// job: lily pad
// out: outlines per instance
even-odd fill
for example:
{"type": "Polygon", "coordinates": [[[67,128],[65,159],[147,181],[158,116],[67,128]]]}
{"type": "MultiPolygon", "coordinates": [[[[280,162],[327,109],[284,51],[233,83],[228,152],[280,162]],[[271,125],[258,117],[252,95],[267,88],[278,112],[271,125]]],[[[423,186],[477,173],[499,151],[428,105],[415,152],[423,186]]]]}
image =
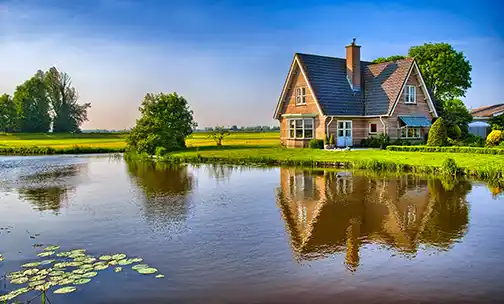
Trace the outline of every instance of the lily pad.
{"type": "Polygon", "coordinates": [[[108,262],[108,266],[109,265],[113,266],[118,264],[118,261],[116,260],[111,260],[108,262]]]}
{"type": "Polygon", "coordinates": [[[42,252],[36,255],[39,257],[47,257],[55,254],[55,251],[46,251],[42,252]]]}
{"type": "Polygon", "coordinates": [[[133,263],[135,263],[130,259],[125,259],[118,261],[118,265],[124,266],[129,265],[133,263]]]}
{"type": "Polygon", "coordinates": [[[46,291],[50,289],[52,287],[57,285],[57,283],[55,282],[47,282],[44,284],[38,285],[34,287],[35,290],[40,291],[46,291]]]}
{"type": "Polygon", "coordinates": [[[122,267],[115,267],[114,272],[116,272],[117,273],[122,271],[122,267]]]}
{"type": "Polygon", "coordinates": [[[14,293],[15,292],[10,292],[10,293],[0,296],[0,302],[4,302],[9,301],[17,297],[19,295],[14,293]]]}
{"type": "Polygon", "coordinates": [[[76,285],[80,285],[89,283],[92,280],[88,278],[80,278],[82,279],[75,280],[74,283],[76,285]]]}
{"type": "Polygon", "coordinates": [[[39,281],[34,281],[29,283],[28,286],[30,288],[34,288],[34,287],[45,283],[47,281],[43,280],[37,280],[39,281]]]}
{"type": "Polygon", "coordinates": [[[64,279],[64,277],[62,276],[53,276],[49,278],[50,281],[58,283],[64,279]]]}
{"type": "Polygon", "coordinates": [[[103,261],[108,261],[112,259],[112,256],[108,255],[102,255],[104,256],[100,256],[99,259],[103,261]]]}
{"type": "Polygon", "coordinates": [[[98,270],[99,271],[107,269],[109,266],[107,265],[96,265],[94,268],[94,270],[98,270]]]}
{"type": "Polygon", "coordinates": [[[48,274],[51,276],[61,276],[65,274],[65,272],[57,270],[58,271],[53,271],[48,274]]]}
{"type": "Polygon", "coordinates": [[[51,246],[47,246],[47,247],[42,250],[44,251],[55,251],[61,248],[59,247],[61,246],[53,245],[51,246]]]}
{"type": "Polygon", "coordinates": [[[23,275],[26,276],[30,276],[35,274],[39,272],[40,270],[36,268],[33,268],[29,269],[23,272],[23,275]]]}
{"type": "Polygon", "coordinates": [[[112,259],[117,260],[121,260],[126,258],[126,254],[114,254],[112,257],[112,259]]]}
{"type": "Polygon", "coordinates": [[[60,252],[55,255],[58,257],[67,257],[73,253],[70,252],[60,252]]]}
{"type": "Polygon", "coordinates": [[[37,267],[41,265],[41,263],[39,262],[33,262],[31,263],[27,263],[22,265],[22,267],[26,268],[37,267]]]}
{"type": "Polygon", "coordinates": [[[132,259],[128,259],[133,263],[138,263],[143,261],[143,259],[141,258],[130,258],[132,259]]]}
{"type": "Polygon", "coordinates": [[[17,272],[12,272],[7,274],[6,277],[10,279],[13,279],[24,276],[24,272],[22,271],[15,271],[17,272]]]}
{"type": "Polygon", "coordinates": [[[139,268],[141,269],[137,269],[136,271],[141,274],[152,274],[158,271],[156,268],[139,268]]]}
{"type": "Polygon", "coordinates": [[[18,285],[22,284],[27,283],[29,279],[27,278],[29,277],[18,277],[13,279],[9,282],[12,284],[18,285]]]}
{"type": "Polygon", "coordinates": [[[80,253],[84,253],[87,251],[84,249],[76,249],[69,251],[72,253],[70,254],[80,253]]]}
{"type": "Polygon", "coordinates": [[[97,259],[93,257],[89,257],[81,261],[84,263],[92,263],[96,261],[97,259]]]}
{"type": "Polygon", "coordinates": [[[30,282],[41,281],[41,280],[45,280],[46,276],[47,275],[36,275],[38,276],[34,276],[30,278],[30,282]]]}
{"type": "Polygon", "coordinates": [[[162,278],[166,277],[162,274],[159,274],[154,277],[158,279],[160,278],[162,278]]]}
{"type": "Polygon", "coordinates": [[[84,264],[80,266],[80,269],[89,270],[87,269],[92,269],[93,267],[93,265],[91,264],[84,264]]]}
{"type": "Polygon", "coordinates": [[[82,253],[75,253],[71,254],[67,257],[74,259],[81,258],[85,258],[83,259],[87,258],[86,254],[82,253]]]}
{"type": "Polygon", "coordinates": [[[57,282],[59,286],[60,285],[66,285],[73,284],[74,280],[74,279],[65,278],[57,282]]]}
{"type": "Polygon", "coordinates": [[[47,265],[51,264],[55,262],[55,260],[48,259],[50,260],[44,260],[40,262],[40,265],[47,265]]]}
{"type": "Polygon", "coordinates": [[[88,271],[87,269],[79,268],[80,269],[73,270],[72,273],[77,274],[81,274],[81,275],[87,272],[88,271]]]}
{"type": "Polygon", "coordinates": [[[4,257],[0,254],[0,261],[4,261],[4,257]]]}
{"type": "Polygon", "coordinates": [[[68,287],[66,287],[58,289],[53,292],[56,294],[67,294],[73,292],[77,290],[76,287],[70,286],[68,287]]]}
{"type": "Polygon", "coordinates": [[[137,270],[143,268],[149,268],[149,265],[145,264],[138,264],[132,267],[133,270],[137,270]]]}
{"type": "Polygon", "coordinates": [[[97,274],[97,272],[90,272],[83,274],[82,277],[85,278],[91,278],[96,276],[97,274]]]}

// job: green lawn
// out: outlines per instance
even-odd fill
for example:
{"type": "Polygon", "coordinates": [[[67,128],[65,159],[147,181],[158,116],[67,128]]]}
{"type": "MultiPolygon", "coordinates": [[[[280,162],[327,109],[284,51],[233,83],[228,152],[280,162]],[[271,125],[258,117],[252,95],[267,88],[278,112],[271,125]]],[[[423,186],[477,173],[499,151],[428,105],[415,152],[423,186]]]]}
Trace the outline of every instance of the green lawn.
{"type": "Polygon", "coordinates": [[[49,133],[45,134],[30,134],[16,133],[14,134],[0,133],[0,148],[21,147],[35,146],[39,147],[66,148],[77,146],[100,148],[123,148],[126,146],[125,141],[126,134],[103,133],[85,134],[53,134],[49,133]]]}

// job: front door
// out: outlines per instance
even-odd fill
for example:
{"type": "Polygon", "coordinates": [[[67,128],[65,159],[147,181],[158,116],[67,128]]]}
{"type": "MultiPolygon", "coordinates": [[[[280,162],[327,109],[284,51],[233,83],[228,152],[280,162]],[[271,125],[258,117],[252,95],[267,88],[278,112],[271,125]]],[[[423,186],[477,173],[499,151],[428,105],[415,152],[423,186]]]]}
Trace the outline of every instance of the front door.
{"type": "Polygon", "coordinates": [[[337,126],[337,146],[339,147],[343,147],[352,146],[352,121],[338,121],[337,126]]]}

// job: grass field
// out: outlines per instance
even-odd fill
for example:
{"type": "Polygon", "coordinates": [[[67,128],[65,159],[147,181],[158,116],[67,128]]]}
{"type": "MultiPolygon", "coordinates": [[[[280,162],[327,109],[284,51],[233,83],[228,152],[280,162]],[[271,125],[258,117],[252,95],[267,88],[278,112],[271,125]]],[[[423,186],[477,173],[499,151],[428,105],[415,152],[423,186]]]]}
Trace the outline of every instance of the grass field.
{"type": "MultiPolygon", "coordinates": [[[[165,160],[181,162],[217,162],[239,164],[301,165],[314,166],[340,165],[392,171],[415,171],[429,173],[436,173],[436,169],[442,167],[444,161],[448,158],[452,158],[461,169],[469,175],[473,175],[483,178],[503,178],[504,166],[504,157],[500,155],[441,152],[413,152],[369,150],[334,151],[307,149],[286,149],[279,146],[279,133],[271,133],[233,133],[224,139],[222,147],[217,147],[214,141],[208,137],[208,133],[194,133],[188,137],[186,143],[189,149],[182,151],[169,153],[165,160]]],[[[121,152],[125,147],[126,134],[0,134],[0,152],[13,148],[21,154],[90,153],[121,152]],[[22,152],[23,148],[33,147],[53,149],[49,153],[44,150],[28,150],[22,152]]]]}

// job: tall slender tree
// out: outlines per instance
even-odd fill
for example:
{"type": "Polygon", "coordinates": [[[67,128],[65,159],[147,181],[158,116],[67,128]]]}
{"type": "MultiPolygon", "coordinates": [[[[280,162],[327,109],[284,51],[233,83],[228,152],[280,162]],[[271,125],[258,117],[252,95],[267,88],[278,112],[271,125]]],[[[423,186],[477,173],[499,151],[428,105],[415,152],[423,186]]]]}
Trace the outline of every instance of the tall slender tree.
{"type": "Polygon", "coordinates": [[[49,132],[51,123],[50,106],[44,81],[44,74],[40,69],[34,76],[17,87],[13,97],[17,113],[17,126],[21,132],[49,132]]]}
{"type": "Polygon", "coordinates": [[[78,93],[72,83],[71,77],[66,73],[58,71],[55,67],[51,67],[45,75],[45,83],[47,90],[47,95],[52,107],[53,117],[53,132],[79,132],[81,124],[88,120],[87,115],[87,109],[91,107],[91,103],[78,104],[78,93]]]}
{"type": "Polygon", "coordinates": [[[16,106],[11,96],[7,94],[0,95],[0,132],[15,132],[17,128],[17,115],[16,106]]]}

